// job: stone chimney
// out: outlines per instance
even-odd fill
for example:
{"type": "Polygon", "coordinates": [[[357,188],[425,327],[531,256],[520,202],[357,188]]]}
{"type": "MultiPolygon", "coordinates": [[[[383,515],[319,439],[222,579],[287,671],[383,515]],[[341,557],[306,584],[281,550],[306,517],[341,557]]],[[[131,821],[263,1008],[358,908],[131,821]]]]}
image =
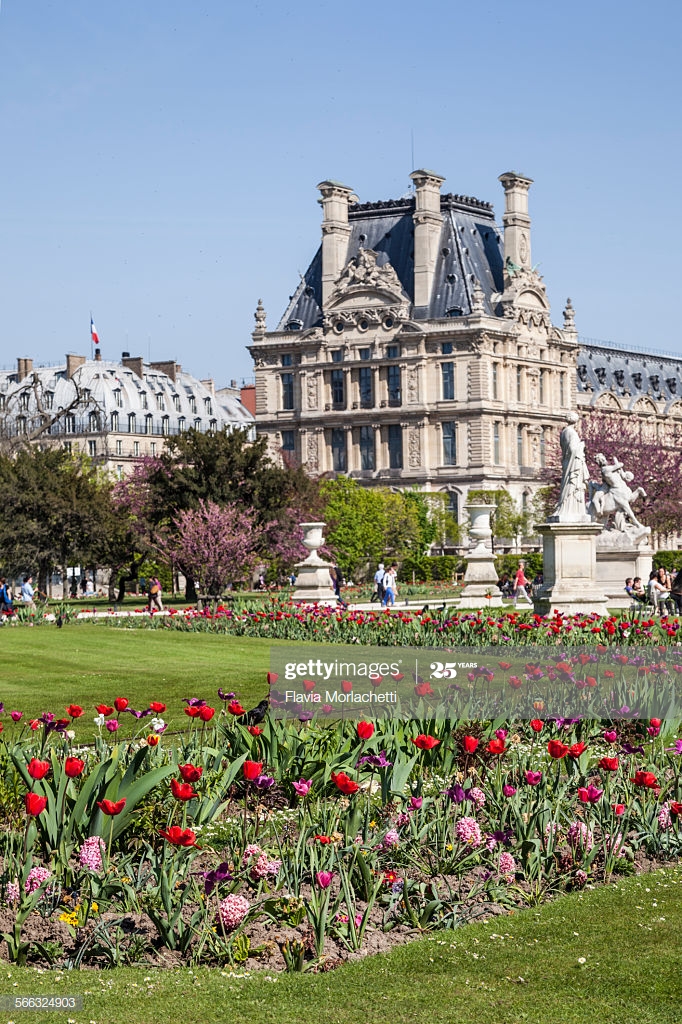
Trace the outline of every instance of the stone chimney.
{"type": "Polygon", "coordinates": [[[126,353],[122,353],[122,365],[123,365],[133,371],[138,377],[142,379],[144,374],[144,363],[142,357],[131,357],[126,353]]]}
{"type": "Polygon", "coordinates": [[[72,379],[76,370],[86,362],[86,357],[84,356],[72,354],[66,354],[66,375],[68,379],[72,379]]]}
{"type": "Polygon", "coordinates": [[[17,381],[20,382],[33,372],[33,360],[30,358],[17,358],[17,381]]]}
{"type": "Polygon", "coordinates": [[[421,309],[425,312],[430,302],[434,279],[442,224],[442,216],[440,210],[440,189],[445,179],[432,171],[424,170],[416,170],[410,176],[415,186],[415,209],[413,214],[414,234],[414,311],[416,316],[421,309]]]}
{"type": "Polygon", "coordinates": [[[173,360],[167,360],[165,361],[156,361],[149,364],[152,369],[157,370],[164,373],[175,382],[179,373],[181,372],[181,366],[173,360]]]}
{"type": "Polygon", "coordinates": [[[243,385],[240,392],[240,400],[243,406],[254,416],[256,415],[256,388],[254,384],[243,385]]]}
{"type": "Polygon", "coordinates": [[[505,190],[505,212],[503,216],[504,234],[504,254],[505,268],[531,268],[531,247],[530,230],[531,222],[528,213],[528,192],[533,180],[514,172],[507,172],[498,177],[505,190]]]}
{"type": "Polygon", "coordinates": [[[322,305],[324,309],[333,290],[336,282],[347,261],[348,243],[351,229],[349,223],[348,209],[351,201],[357,201],[351,188],[334,181],[324,181],[316,186],[323,196],[319,201],[323,209],[322,234],[322,305]]]}
{"type": "Polygon", "coordinates": [[[214,379],[210,378],[208,379],[204,379],[199,382],[203,384],[210,393],[212,395],[215,397],[215,386],[214,379]]]}
{"type": "Polygon", "coordinates": [[[95,361],[102,361],[101,351],[99,347],[95,348],[95,361]]]}

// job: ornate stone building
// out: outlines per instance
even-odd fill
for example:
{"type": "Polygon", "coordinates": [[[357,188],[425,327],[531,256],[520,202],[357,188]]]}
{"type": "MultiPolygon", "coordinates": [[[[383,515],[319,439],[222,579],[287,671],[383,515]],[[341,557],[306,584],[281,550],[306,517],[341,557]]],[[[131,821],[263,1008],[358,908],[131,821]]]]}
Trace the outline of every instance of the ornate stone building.
{"type": "Polygon", "coordinates": [[[119,478],[131,471],[138,458],[160,454],[168,438],[191,428],[204,432],[221,429],[225,426],[253,428],[254,416],[243,406],[235,381],[233,387],[216,390],[212,380],[199,380],[186,372],[174,361],[145,363],[142,358],[123,353],[121,363],[102,360],[98,348],[93,359],[67,354],[65,364],[34,368],[32,359],[17,359],[17,371],[0,371],[0,443],[10,448],[26,443],[57,444],[70,450],[83,452],[119,478]]]}
{"type": "Polygon", "coordinates": [[[500,177],[506,199],[501,230],[496,224],[491,204],[460,195],[440,194],[444,178],[420,169],[412,174],[413,192],[396,200],[360,204],[350,188],[333,181],[321,182],[322,242],[276,329],[268,332],[265,313],[259,301],[250,351],[255,362],[257,431],[267,435],[273,450],[298,461],[312,474],[345,473],[367,485],[410,486],[450,493],[450,507],[460,509],[470,488],[506,488],[523,507],[537,487],[549,437],[561,429],[567,412],[576,407],[576,361],[580,351],[570,299],[563,313],[563,328],[553,327],[545,286],[531,259],[531,224],[527,209],[531,179],[510,171],[500,177]]]}

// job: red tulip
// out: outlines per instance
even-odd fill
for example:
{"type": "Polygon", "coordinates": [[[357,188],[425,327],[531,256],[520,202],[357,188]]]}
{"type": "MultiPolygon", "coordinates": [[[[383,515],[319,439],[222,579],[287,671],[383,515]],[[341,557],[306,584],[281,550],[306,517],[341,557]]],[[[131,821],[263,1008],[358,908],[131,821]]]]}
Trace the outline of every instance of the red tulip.
{"type": "Polygon", "coordinates": [[[27,815],[32,816],[36,816],[40,815],[47,805],[47,797],[38,795],[38,794],[32,792],[30,792],[25,795],[25,807],[27,815]]]}
{"type": "Polygon", "coordinates": [[[579,758],[586,748],[586,744],[583,742],[579,742],[570,746],[568,750],[568,755],[572,758],[579,758]]]}
{"type": "Polygon", "coordinates": [[[83,708],[78,705],[72,704],[66,706],[66,710],[70,717],[74,719],[81,717],[84,713],[83,708]]]}
{"type": "Polygon", "coordinates": [[[341,686],[344,693],[348,694],[352,691],[353,687],[353,683],[347,680],[343,680],[341,686]]]}
{"type": "Polygon", "coordinates": [[[193,789],[191,784],[186,782],[179,782],[175,779],[171,779],[170,785],[173,796],[180,801],[187,801],[197,796],[198,795],[193,789]]]}
{"type": "Polygon", "coordinates": [[[125,711],[129,704],[129,699],[121,697],[117,697],[114,701],[114,706],[117,712],[121,713],[121,712],[125,711]]]}
{"type": "Polygon", "coordinates": [[[70,778],[74,778],[80,776],[84,769],[86,763],[82,760],[74,757],[67,757],[65,761],[64,768],[65,774],[70,778]]]}
{"type": "Polygon", "coordinates": [[[182,829],[180,826],[174,825],[165,830],[161,830],[159,834],[170,843],[176,846],[191,847],[196,845],[196,834],[190,829],[182,829]]]}
{"type": "Polygon", "coordinates": [[[239,701],[233,700],[228,706],[227,710],[231,714],[237,716],[241,716],[245,714],[245,710],[239,701]]]}
{"type": "Polygon", "coordinates": [[[479,739],[469,735],[465,735],[463,739],[463,743],[464,749],[466,753],[471,754],[475,753],[479,744],[479,739]]]}
{"type": "Polygon", "coordinates": [[[487,751],[492,754],[499,755],[505,753],[506,749],[504,740],[496,737],[496,738],[490,740],[487,746],[487,751]]]}
{"type": "Polygon", "coordinates": [[[569,751],[569,747],[565,744],[558,740],[554,739],[548,742],[547,747],[550,756],[555,759],[563,759],[569,751]]]}
{"type": "Polygon", "coordinates": [[[101,801],[97,801],[97,805],[103,813],[109,816],[116,816],[122,812],[126,803],[126,798],[122,798],[117,801],[112,801],[108,799],[104,799],[101,801]]]}
{"type": "Polygon", "coordinates": [[[669,805],[670,812],[675,818],[682,816],[682,803],[675,801],[671,801],[669,805]]]}
{"type": "Polygon", "coordinates": [[[205,706],[199,707],[199,717],[201,721],[205,723],[211,720],[215,713],[215,709],[211,707],[205,706]]]}
{"type": "Polygon", "coordinates": [[[192,706],[188,706],[183,709],[185,714],[189,717],[193,718],[197,717],[199,712],[199,708],[192,706]]]}
{"type": "Polygon", "coordinates": [[[357,725],[357,733],[359,738],[364,741],[370,739],[374,733],[375,729],[374,724],[364,721],[360,721],[357,725]]]}
{"type": "Polygon", "coordinates": [[[303,685],[306,691],[306,692],[310,692],[315,689],[316,683],[314,680],[308,679],[303,680],[303,685]]]}
{"type": "Polygon", "coordinates": [[[201,778],[203,771],[203,767],[189,764],[179,765],[178,768],[180,774],[184,782],[191,783],[197,782],[201,778]]]}
{"type": "Polygon", "coordinates": [[[100,704],[96,706],[97,713],[106,717],[112,714],[114,709],[113,706],[109,706],[104,704],[100,704]]]}
{"type": "Polygon", "coordinates": [[[611,806],[613,807],[614,813],[618,816],[622,816],[625,811],[625,804],[615,804],[611,806]]]}
{"type": "Polygon", "coordinates": [[[634,777],[629,780],[637,786],[640,786],[652,789],[658,787],[658,781],[656,775],[651,772],[641,770],[637,770],[634,777]]]}
{"type": "Polygon", "coordinates": [[[264,730],[262,728],[256,725],[252,725],[247,727],[248,732],[253,736],[256,737],[260,736],[264,730]]]}
{"type": "Polygon", "coordinates": [[[146,738],[147,745],[153,747],[157,746],[159,742],[159,736],[156,734],[148,734],[146,738]]]}
{"type": "Polygon", "coordinates": [[[591,784],[587,787],[579,787],[578,792],[578,797],[580,802],[594,804],[598,802],[604,792],[591,784]]]}
{"type": "Polygon", "coordinates": [[[430,750],[440,744],[440,740],[430,735],[420,734],[411,741],[421,750],[430,750]]]}
{"type": "Polygon", "coordinates": [[[658,718],[651,718],[649,724],[653,727],[660,730],[662,724],[662,720],[658,718]]]}
{"type": "Polygon", "coordinates": [[[166,704],[161,702],[154,701],[149,704],[150,710],[157,714],[162,714],[166,709],[166,704]]]}
{"type": "Polygon", "coordinates": [[[430,696],[434,694],[434,690],[433,689],[428,681],[422,681],[416,685],[414,689],[417,696],[430,696]]]}
{"type": "Polygon", "coordinates": [[[607,756],[601,758],[599,762],[599,766],[602,770],[607,771],[616,771],[619,766],[619,761],[618,757],[605,757],[607,756]]]}
{"type": "Polygon", "coordinates": [[[39,780],[44,778],[50,770],[50,762],[37,760],[36,758],[32,758],[27,767],[28,774],[35,780],[39,780]]]}
{"type": "Polygon", "coordinates": [[[273,685],[278,679],[278,673],[272,672],[267,672],[267,681],[268,685],[273,685]]]}
{"type": "Polygon", "coordinates": [[[340,791],[346,795],[352,795],[358,791],[359,787],[358,783],[353,780],[344,772],[339,772],[337,773],[331,772],[331,779],[340,791]]]}
{"type": "Polygon", "coordinates": [[[262,774],[263,762],[257,762],[249,760],[245,760],[242,765],[242,769],[244,777],[247,781],[252,781],[259,777],[262,774]]]}
{"type": "Polygon", "coordinates": [[[544,726],[544,722],[539,719],[534,719],[530,721],[531,728],[534,732],[538,733],[542,730],[544,726]]]}

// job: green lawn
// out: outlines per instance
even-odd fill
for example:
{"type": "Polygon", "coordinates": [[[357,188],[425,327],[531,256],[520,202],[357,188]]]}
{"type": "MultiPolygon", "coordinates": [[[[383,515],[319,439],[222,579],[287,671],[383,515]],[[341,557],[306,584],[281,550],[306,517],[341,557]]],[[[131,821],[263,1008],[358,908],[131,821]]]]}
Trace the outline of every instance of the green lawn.
{"type": "Polygon", "coordinates": [[[452,932],[446,932],[326,974],[235,977],[220,969],[174,970],[124,969],[107,972],[40,972],[3,966],[0,972],[0,994],[84,994],[84,1011],[66,1014],[8,1013],[1,1020],[28,1023],[70,1018],[78,1024],[164,1024],[179,1019],[184,1024],[230,1024],[249,1020],[261,1024],[293,1024],[313,1020],[318,1024],[403,1024],[680,1024],[682,1000],[682,955],[679,938],[682,921],[682,871],[668,871],[620,881],[611,887],[561,898],[555,903],[452,932]]]}
{"type": "MultiPolygon", "coordinates": [[[[110,704],[115,696],[126,696],[134,708],[146,708],[151,700],[160,700],[169,706],[164,718],[171,724],[187,724],[179,703],[183,697],[198,696],[219,707],[217,688],[237,691],[245,707],[254,706],[267,692],[266,678],[271,642],[266,639],[241,639],[223,635],[158,631],[116,629],[89,623],[68,625],[59,630],[52,626],[4,628],[0,631],[0,657],[2,668],[0,695],[6,710],[19,709],[31,717],[46,711],[62,712],[65,705],[72,702],[83,706],[87,713],[78,724],[84,736],[91,733],[95,705],[102,702],[110,704]]],[[[135,720],[124,714],[128,736],[136,727],[135,720]]]]}

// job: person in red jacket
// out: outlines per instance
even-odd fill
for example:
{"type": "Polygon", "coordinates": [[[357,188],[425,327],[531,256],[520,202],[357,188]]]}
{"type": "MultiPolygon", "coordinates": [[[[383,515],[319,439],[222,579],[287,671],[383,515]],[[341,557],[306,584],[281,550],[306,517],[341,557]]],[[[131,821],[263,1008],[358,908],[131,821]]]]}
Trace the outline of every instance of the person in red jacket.
{"type": "Polygon", "coordinates": [[[525,575],[525,562],[520,560],[515,578],[514,589],[514,608],[516,608],[519,599],[523,597],[532,607],[533,603],[525,587],[530,586],[530,582],[525,575]]]}

